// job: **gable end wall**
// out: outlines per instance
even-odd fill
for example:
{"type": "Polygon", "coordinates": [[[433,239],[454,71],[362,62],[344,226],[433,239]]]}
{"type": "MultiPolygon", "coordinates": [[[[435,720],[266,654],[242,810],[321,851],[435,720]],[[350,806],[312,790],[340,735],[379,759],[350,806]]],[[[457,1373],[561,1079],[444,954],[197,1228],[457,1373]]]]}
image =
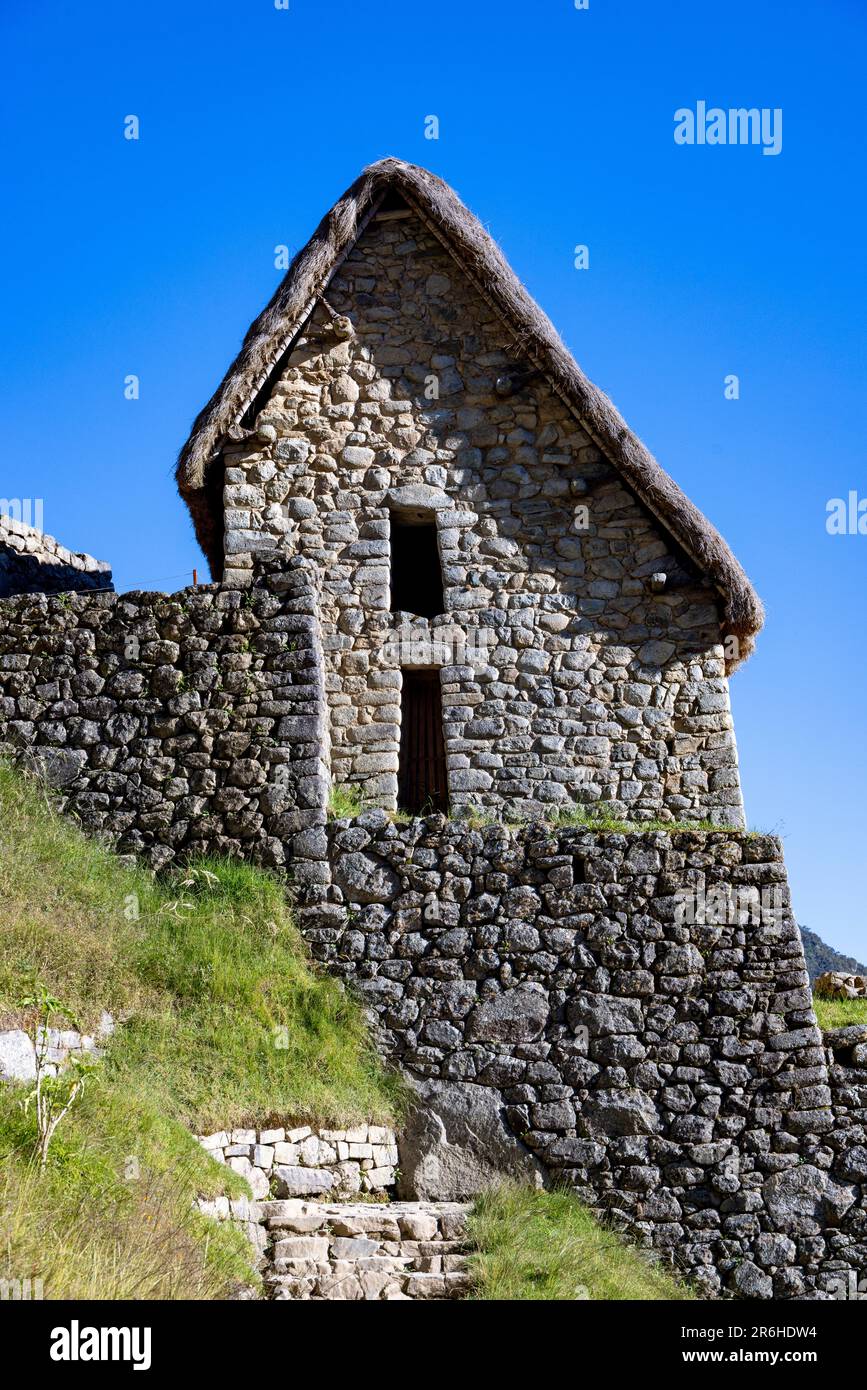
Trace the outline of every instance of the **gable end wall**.
{"type": "Polygon", "coordinates": [[[544,379],[531,375],[501,322],[419,218],[373,220],[339,270],[293,348],[257,423],[273,428],[225,451],[225,582],[249,584],[259,562],[301,553],[322,571],[321,613],[335,783],[359,784],[369,804],[396,807],[402,666],[440,666],[451,805],[479,805],[519,816],[559,803],[604,801],[632,818],[706,818],[718,824],[743,825],[743,811],[715,593],[693,573],[544,379]],[[447,609],[441,620],[414,623],[389,612],[389,529],[391,508],[414,502],[435,514],[447,609]],[[504,398],[495,382],[518,368],[519,388],[504,398]],[[339,338],[333,315],[349,316],[355,335],[339,338]],[[668,575],[661,593],[650,586],[657,572],[668,575]]]}

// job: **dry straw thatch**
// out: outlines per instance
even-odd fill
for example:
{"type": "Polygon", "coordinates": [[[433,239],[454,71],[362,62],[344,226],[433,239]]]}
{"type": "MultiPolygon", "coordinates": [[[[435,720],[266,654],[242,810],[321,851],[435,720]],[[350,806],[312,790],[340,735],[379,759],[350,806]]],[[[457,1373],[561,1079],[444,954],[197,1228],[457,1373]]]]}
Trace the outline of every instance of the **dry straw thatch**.
{"type": "Polygon", "coordinates": [[[487,232],[446,183],[421,167],[388,157],[368,167],[327,213],[304,248],[298,253],[273,297],[248,330],[241,349],[211,400],[198,416],[180,455],[176,473],[179,491],[191,510],[197,535],[216,575],[222,570],[222,500],[212,470],[225,439],[235,431],[304,324],[331,277],[387,194],[397,195],[419,215],[510,328],[518,351],[549,381],[629,487],[718,591],[722,599],[722,631],[737,638],[739,647],[730,664],[732,668],[748,655],[764,618],[762,606],[745,573],[720,534],[682,492],[627,425],[609,399],[587,379],[546,316],[524,288],[487,232]]]}

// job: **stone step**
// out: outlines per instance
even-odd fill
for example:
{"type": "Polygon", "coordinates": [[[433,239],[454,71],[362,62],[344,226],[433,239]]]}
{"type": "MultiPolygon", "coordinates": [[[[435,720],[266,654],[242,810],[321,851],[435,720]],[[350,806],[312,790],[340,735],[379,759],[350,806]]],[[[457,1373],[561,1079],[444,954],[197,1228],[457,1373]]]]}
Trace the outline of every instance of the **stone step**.
{"type": "Polygon", "coordinates": [[[381,1204],[316,1202],[292,1199],[260,1203],[260,1213],[270,1235],[264,1274],[266,1295],[275,1301],[444,1300],[462,1298],[469,1287],[468,1256],[465,1240],[469,1206],[457,1203],[422,1203],[400,1202],[381,1204]]]}

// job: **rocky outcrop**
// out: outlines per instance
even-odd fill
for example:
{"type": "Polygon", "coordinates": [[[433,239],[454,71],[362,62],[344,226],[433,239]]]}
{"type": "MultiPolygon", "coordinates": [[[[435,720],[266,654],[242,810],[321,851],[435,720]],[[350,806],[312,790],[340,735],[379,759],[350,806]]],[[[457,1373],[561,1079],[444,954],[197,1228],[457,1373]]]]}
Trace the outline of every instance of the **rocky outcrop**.
{"type": "Polygon", "coordinates": [[[818,996],[831,999],[854,999],[867,997],[867,976],[835,970],[822,973],[814,982],[814,991],[818,996]]]}
{"type": "Polygon", "coordinates": [[[466,1200],[505,1178],[534,1186],[544,1185],[544,1170],[532,1153],[516,1139],[505,1122],[505,1108],[499,1091],[471,1083],[414,1080],[415,1101],[399,1137],[400,1164],[398,1190],[402,1197],[423,1200],[466,1200]]]}
{"type": "Polygon", "coordinates": [[[818,935],[800,923],[800,929],[809,976],[812,983],[825,971],[841,971],[848,974],[858,974],[867,976],[867,967],[852,957],[838,951],[829,945],[818,935]]]}

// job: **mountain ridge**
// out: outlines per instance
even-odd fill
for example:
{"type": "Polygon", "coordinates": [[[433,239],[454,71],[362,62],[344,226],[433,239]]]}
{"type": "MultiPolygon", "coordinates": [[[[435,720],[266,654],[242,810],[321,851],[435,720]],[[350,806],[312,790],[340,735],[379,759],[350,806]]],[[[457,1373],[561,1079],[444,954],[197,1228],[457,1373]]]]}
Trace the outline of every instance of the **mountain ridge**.
{"type": "Polygon", "coordinates": [[[817,977],[826,971],[833,970],[854,974],[867,974],[867,966],[860,963],[854,958],[838,951],[827,943],[816,933],[801,924],[800,929],[810,982],[814,984],[817,977]]]}

